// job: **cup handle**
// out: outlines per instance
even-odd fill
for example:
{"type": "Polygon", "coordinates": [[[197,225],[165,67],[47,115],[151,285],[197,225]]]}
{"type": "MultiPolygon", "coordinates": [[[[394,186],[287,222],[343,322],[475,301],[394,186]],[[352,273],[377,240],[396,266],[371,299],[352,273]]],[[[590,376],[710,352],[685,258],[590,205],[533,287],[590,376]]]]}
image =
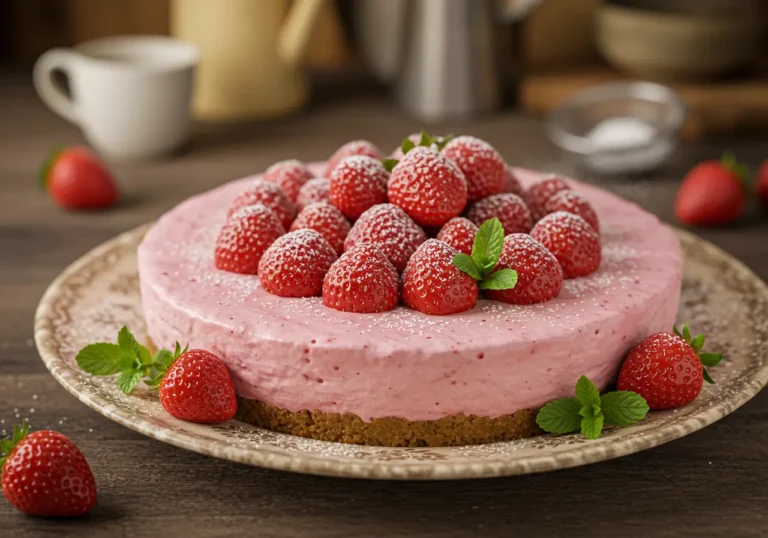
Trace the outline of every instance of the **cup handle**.
{"type": "Polygon", "coordinates": [[[38,95],[47,106],[63,118],[75,124],[79,123],[74,102],[65,92],[61,85],[55,82],[52,75],[54,71],[61,70],[66,74],[71,67],[73,61],[79,54],[65,48],[56,48],[48,51],[38,58],[33,68],[33,82],[38,95]]]}

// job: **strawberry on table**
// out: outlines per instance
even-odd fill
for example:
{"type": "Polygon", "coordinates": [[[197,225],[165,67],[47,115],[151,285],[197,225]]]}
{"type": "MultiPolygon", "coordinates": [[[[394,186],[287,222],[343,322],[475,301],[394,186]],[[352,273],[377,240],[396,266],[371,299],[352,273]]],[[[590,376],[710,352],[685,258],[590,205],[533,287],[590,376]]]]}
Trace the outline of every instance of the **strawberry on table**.
{"type": "Polygon", "coordinates": [[[557,211],[563,211],[577,215],[581,217],[599,234],[600,232],[599,221],[596,213],[589,202],[581,195],[571,190],[562,190],[549,198],[543,207],[546,214],[553,213],[557,211]]]}
{"type": "Polygon", "coordinates": [[[487,142],[471,136],[460,136],[449,141],[442,151],[443,155],[455,162],[466,178],[467,184],[467,203],[471,204],[483,198],[504,192],[507,179],[507,165],[499,153],[487,142]]]}
{"type": "Polygon", "coordinates": [[[289,199],[280,187],[275,184],[260,180],[256,180],[249,188],[234,199],[228,210],[228,217],[230,217],[239,210],[247,206],[259,203],[272,210],[285,229],[289,228],[296,214],[297,209],[295,204],[289,199]]]}
{"type": "Polygon", "coordinates": [[[338,255],[344,251],[344,244],[350,230],[350,224],[338,208],[324,202],[318,202],[306,206],[298,215],[291,226],[290,230],[293,231],[301,229],[311,229],[316,231],[325,238],[338,255]]]}
{"type": "Polygon", "coordinates": [[[283,297],[309,297],[321,295],[323,280],[330,267],[337,258],[336,252],[321,234],[311,229],[298,229],[279,238],[269,247],[261,258],[258,273],[262,285],[267,292],[283,297]]]}
{"type": "Polygon", "coordinates": [[[527,233],[531,230],[533,223],[530,211],[521,197],[510,193],[502,193],[483,198],[474,204],[467,213],[467,218],[479,226],[484,222],[493,218],[499,218],[505,234],[516,233],[527,233]]]}
{"type": "Polygon", "coordinates": [[[448,221],[440,230],[435,238],[446,243],[453,247],[459,252],[469,255],[471,254],[475,238],[478,228],[472,221],[462,217],[457,217],[448,221]]]}
{"type": "Polygon", "coordinates": [[[376,245],[395,267],[398,272],[402,272],[411,256],[426,239],[426,234],[403,210],[393,204],[380,204],[372,207],[363,213],[354,225],[347,236],[344,246],[345,250],[349,250],[362,243],[370,243],[376,245]]]}
{"type": "Polygon", "coordinates": [[[382,155],[378,147],[366,140],[355,140],[342,145],[330,158],[327,163],[324,175],[328,178],[339,163],[347,157],[355,155],[363,155],[378,160],[382,160],[382,155]]]}
{"type": "Polygon", "coordinates": [[[97,343],[86,346],[77,353],[76,360],[79,367],[90,374],[103,376],[120,374],[117,381],[119,391],[129,395],[143,378],[145,385],[158,390],[161,403],[166,411],[177,419],[199,423],[217,423],[232,419],[238,407],[233,383],[226,365],[214,354],[201,349],[183,350],[177,342],[173,352],[160,348],[153,357],[146,347],[138,343],[127,327],[123,327],[118,334],[118,343],[97,343]]]}
{"type": "Polygon", "coordinates": [[[275,184],[282,188],[291,201],[296,202],[301,187],[314,176],[304,163],[294,159],[290,159],[275,163],[264,172],[262,179],[267,182],[275,184]]]}
{"type": "Polygon", "coordinates": [[[674,208],[677,219],[685,224],[696,226],[727,224],[736,220],[744,213],[747,201],[747,182],[748,170],[744,165],[738,162],[732,154],[726,153],[721,161],[705,161],[694,167],[684,178],[676,195],[674,208]]]}
{"type": "Polygon", "coordinates": [[[558,192],[571,189],[570,187],[564,180],[557,176],[551,175],[531,185],[524,193],[523,197],[529,208],[534,221],[535,222],[541,219],[546,213],[544,207],[549,198],[558,192]]]}
{"type": "Polygon", "coordinates": [[[618,390],[631,390],[644,397],[652,411],[679,407],[690,403],[700,394],[704,381],[714,383],[703,366],[716,366],[722,359],[721,354],[701,353],[705,340],[704,334],[692,338],[688,326],[686,324],[680,332],[675,326],[673,333],[659,333],[649,336],[632,349],[622,364],[617,384],[618,390]]]}
{"type": "Polygon", "coordinates": [[[218,269],[230,272],[248,274],[256,274],[261,257],[266,250],[276,239],[284,234],[285,230],[273,211],[261,204],[253,204],[236,211],[223,226],[216,241],[214,257],[215,265],[218,269]]]}
{"type": "Polygon", "coordinates": [[[25,420],[22,427],[14,426],[12,439],[0,441],[0,470],[3,494],[16,509],[31,515],[54,517],[70,517],[82,515],[90,511],[97,501],[97,490],[95,480],[86,459],[76,445],[65,436],[55,431],[45,430],[29,433],[28,426],[25,420]]]}
{"type": "Polygon", "coordinates": [[[324,305],[343,312],[372,313],[382,312],[394,309],[399,301],[399,285],[397,270],[375,244],[361,243],[348,250],[333,264],[324,279],[322,295],[324,305]]]}
{"type": "Polygon", "coordinates": [[[365,211],[372,206],[387,202],[387,181],[390,175],[379,160],[364,155],[362,156],[350,156],[341,161],[330,176],[329,200],[331,204],[340,209],[345,216],[351,220],[355,220],[365,211]]]}
{"type": "Polygon", "coordinates": [[[115,204],[119,197],[119,193],[112,175],[92,152],[84,147],[77,146],[55,152],[50,155],[40,175],[41,185],[49,194],[52,199],[62,208],[70,210],[88,210],[106,208],[115,204]]]}
{"type": "Polygon", "coordinates": [[[296,203],[299,209],[316,202],[328,202],[329,198],[330,184],[328,179],[321,177],[308,180],[301,188],[298,195],[296,203]]]}
{"type": "Polygon", "coordinates": [[[595,271],[600,265],[602,257],[602,250],[599,235],[581,216],[561,211],[544,216],[533,228],[530,235],[550,251],[557,259],[563,269],[564,277],[568,279],[587,275],[595,271]]]}

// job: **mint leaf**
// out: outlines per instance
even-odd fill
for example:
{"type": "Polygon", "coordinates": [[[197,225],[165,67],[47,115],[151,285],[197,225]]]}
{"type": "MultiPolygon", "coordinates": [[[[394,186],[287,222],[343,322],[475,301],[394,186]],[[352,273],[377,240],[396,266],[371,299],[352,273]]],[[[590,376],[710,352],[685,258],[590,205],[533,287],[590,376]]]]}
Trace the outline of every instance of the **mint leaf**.
{"type": "Polygon", "coordinates": [[[601,399],[601,408],[606,423],[619,426],[631,425],[643,419],[649,411],[649,407],[645,399],[637,393],[630,391],[617,391],[604,394],[601,399]]]}
{"type": "Polygon", "coordinates": [[[599,392],[597,388],[587,377],[582,375],[577,382],[575,388],[576,399],[584,406],[590,406],[595,405],[600,406],[601,400],[599,392]]]}
{"type": "Polygon", "coordinates": [[[499,218],[494,218],[487,220],[480,226],[476,234],[472,252],[472,257],[480,268],[484,277],[490,274],[499,258],[503,244],[504,238],[504,231],[499,218]]]}
{"type": "Polygon", "coordinates": [[[579,414],[581,406],[576,398],[562,398],[549,403],[542,408],[537,415],[536,422],[545,432],[562,434],[569,433],[579,430],[581,424],[582,418],[579,414]]]}
{"type": "Polygon", "coordinates": [[[125,394],[130,394],[134,389],[143,376],[144,372],[138,369],[129,369],[122,372],[118,379],[118,389],[125,394]]]}
{"type": "Polygon", "coordinates": [[[603,413],[599,413],[592,417],[585,417],[581,419],[581,433],[586,437],[593,440],[599,438],[603,426],[604,418],[603,413]]]}
{"type": "Polygon", "coordinates": [[[699,358],[704,365],[711,367],[718,365],[722,359],[722,355],[714,353],[703,353],[699,355],[699,358]]]}
{"type": "Polygon", "coordinates": [[[408,138],[406,138],[402,140],[401,147],[401,151],[403,155],[405,155],[416,146],[414,142],[408,138]]]}
{"type": "Polygon", "coordinates": [[[503,268],[491,274],[479,284],[480,289],[503,290],[512,289],[516,286],[518,279],[518,275],[516,271],[508,268],[503,268]]]}
{"type": "Polygon", "coordinates": [[[453,257],[453,264],[463,272],[464,272],[476,280],[481,280],[482,276],[481,271],[472,257],[464,253],[460,253],[453,257]]]}
{"type": "Polygon", "coordinates": [[[393,159],[387,158],[389,159],[384,159],[381,161],[384,167],[390,174],[399,162],[397,159],[393,159]]]}
{"type": "Polygon", "coordinates": [[[131,366],[131,362],[129,357],[125,357],[120,346],[116,344],[104,343],[96,343],[85,347],[77,353],[76,360],[79,367],[85,371],[93,375],[112,375],[118,373],[131,366]]]}
{"type": "Polygon", "coordinates": [[[133,335],[125,325],[120,330],[118,334],[118,344],[122,351],[127,354],[133,355],[137,355],[137,343],[133,335]]]}
{"type": "MultiPolygon", "coordinates": [[[[156,354],[153,360],[153,366],[159,370],[164,372],[173,362],[175,357],[171,352],[165,349],[160,349],[156,354]]],[[[178,343],[177,346],[178,349],[178,343]]]]}

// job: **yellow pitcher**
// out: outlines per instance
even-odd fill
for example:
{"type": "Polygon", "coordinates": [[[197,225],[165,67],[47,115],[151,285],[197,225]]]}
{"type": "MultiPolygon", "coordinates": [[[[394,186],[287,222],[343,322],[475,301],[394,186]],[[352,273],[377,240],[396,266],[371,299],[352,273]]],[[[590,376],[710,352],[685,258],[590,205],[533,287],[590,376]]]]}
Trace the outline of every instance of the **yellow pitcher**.
{"type": "Polygon", "coordinates": [[[299,65],[311,35],[311,31],[325,0],[229,0],[223,1],[201,0],[172,0],[172,32],[175,37],[191,42],[199,48],[200,62],[196,76],[194,102],[195,115],[201,120],[226,121],[268,118],[284,115],[301,108],[308,98],[308,82],[299,65]]]}

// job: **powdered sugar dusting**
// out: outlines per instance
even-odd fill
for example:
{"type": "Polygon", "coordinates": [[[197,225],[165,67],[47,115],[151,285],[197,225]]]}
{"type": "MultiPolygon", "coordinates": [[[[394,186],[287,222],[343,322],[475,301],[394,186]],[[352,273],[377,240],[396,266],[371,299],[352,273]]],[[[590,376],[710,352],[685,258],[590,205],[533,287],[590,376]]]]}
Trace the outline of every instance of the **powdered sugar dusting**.
{"type": "Polygon", "coordinates": [[[329,199],[330,203],[340,209],[347,218],[355,221],[364,211],[373,206],[387,201],[386,185],[390,175],[379,160],[363,155],[354,155],[344,159],[334,170],[330,177],[330,184],[329,199]]]}
{"type": "Polygon", "coordinates": [[[479,201],[473,205],[466,216],[478,226],[487,220],[495,217],[500,220],[505,234],[529,232],[533,226],[533,221],[527,205],[519,196],[509,193],[503,193],[490,196],[479,201]]]}
{"type": "Polygon", "coordinates": [[[378,147],[366,140],[354,140],[343,145],[333,154],[329,160],[325,170],[325,175],[329,176],[338,164],[347,157],[356,155],[361,156],[367,156],[377,160],[382,160],[382,155],[378,147]]]}
{"type": "Polygon", "coordinates": [[[300,189],[297,199],[297,205],[302,208],[312,203],[319,202],[327,202],[329,198],[330,185],[329,180],[323,177],[314,178],[306,182],[300,189]]]}
{"type": "Polygon", "coordinates": [[[322,235],[330,244],[335,251],[340,255],[344,250],[344,243],[350,230],[350,224],[338,208],[324,202],[318,202],[306,206],[300,213],[292,225],[291,230],[305,229],[311,229],[316,231],[322,235]]]}
{"type": "Polygon", "coordinates": [[[464,174],[468,185],[468,204],[491,195],[503,193],[507,177],[507,166],[501,155],[488,143],[473,136],[459,136],[449,141],[443,150],[443,155],[455,162],[464,174]]]}

